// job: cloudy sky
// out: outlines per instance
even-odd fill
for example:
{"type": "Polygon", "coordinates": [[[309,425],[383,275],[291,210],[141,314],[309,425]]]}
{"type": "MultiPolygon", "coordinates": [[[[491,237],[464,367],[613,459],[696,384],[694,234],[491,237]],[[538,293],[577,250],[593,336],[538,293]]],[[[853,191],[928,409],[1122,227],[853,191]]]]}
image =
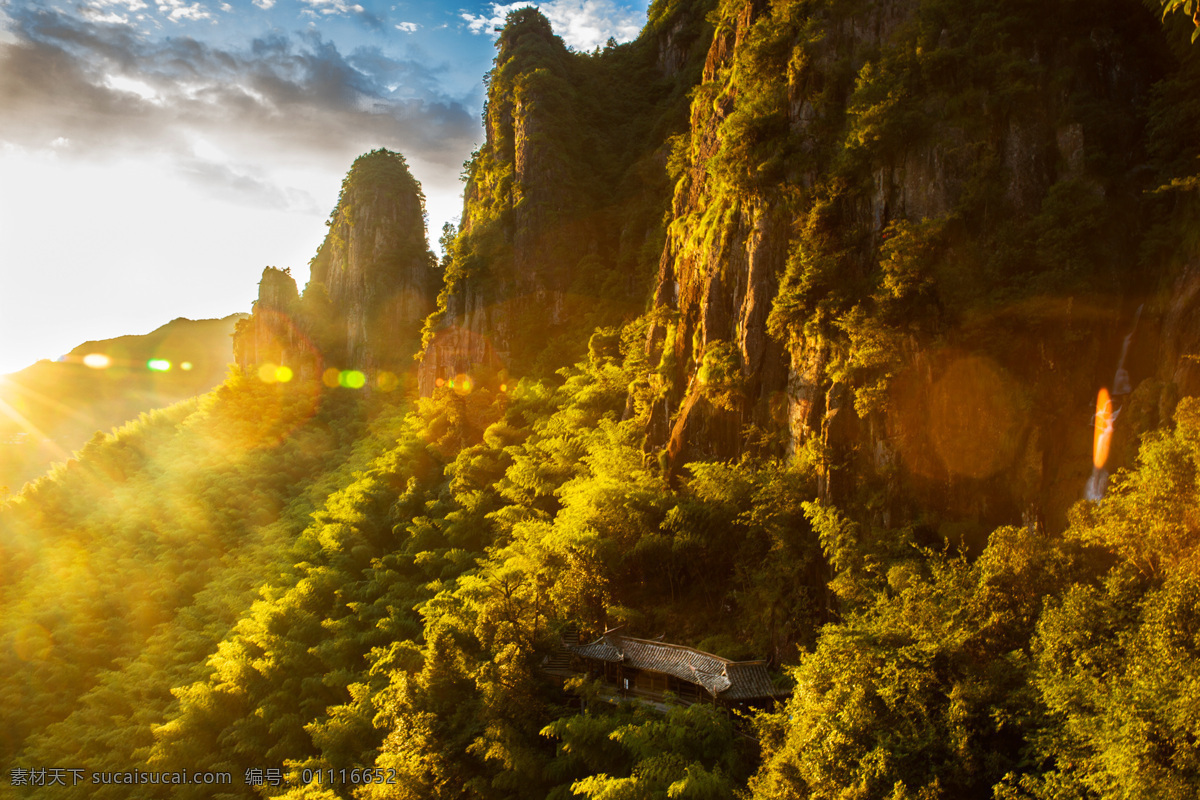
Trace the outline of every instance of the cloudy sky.
{"type": "MultiPolygon", "coordinates": [[[[509,10],[526,5],[447,0],[0,0],[0,373],[15,371],[41,358],[55,358],[83,341],[149,331],[176,317],[209,318],[249,310],[263,266],[290,267],[302,287],[343,176],[356,155],[380,146],[403,152],[426,194],[432,240],[461,211],[461,164],[481,142],[482,77],[492,62],[494,31],[509,10]]],[[[634,38],[644,22],[647,0],[547,0],[539,6],[568,45],[581,49],[634,38]]]]}

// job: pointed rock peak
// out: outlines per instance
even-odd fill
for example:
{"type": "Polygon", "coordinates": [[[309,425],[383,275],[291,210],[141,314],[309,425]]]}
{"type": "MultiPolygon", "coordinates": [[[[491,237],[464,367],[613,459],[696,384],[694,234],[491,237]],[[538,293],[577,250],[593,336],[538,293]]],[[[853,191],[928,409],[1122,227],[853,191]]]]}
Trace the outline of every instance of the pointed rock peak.
{"type": "Polygon", "coordinates": [[[510,11],[506,18],[506,23],[497,42],[502,54],[510,47],[515,45],[523,38],[530,35],[539,36],[547,40],[555,38],[550,21],[533,5],[510,11]]]}
{"type": "Polygon", "coordinates": [[[412,175],[405,158],[401,153],[380,148],[359,156],[353,163],[343,183],[334,217],[343,207],[351,190],[363,190],[384,189],[395,192],[412,192],[423,197],[420,185],[412,175]]]}
{"type": "Polygon", "coordinates": [[[328,325],[326,356],[347,368],[365,369],[384,367],[394,370],[407,365],[419,339],[420,324],[433,308],[441,278],[426,239],[424,197],[402,154],[380,148],[357,158],[346,177],[337,204],[328,222],[329,232],[310,265],[310,283],[304,294],[313,306],[327,307],[320,315],[328,325]]]}
{"type": "Polygon", "coordinates": [[[525,7],[509,13],[504,26],[496,43],[498,51],[496,61],[497,65],[501,65],[516,57],[522,63],[537,63],[539,58],[557,58],[566,53],[567,49],[561,38],[554,34],[550,21],[534,7],[525,7]]]}
{"type": "Polygon", "coordinates": [[[286,310],[298,299],[297,285],[288,268],[282,269],[269,266],[264,268],[260,282],[258,300],[255,306],[256,310],[286,310]]]}

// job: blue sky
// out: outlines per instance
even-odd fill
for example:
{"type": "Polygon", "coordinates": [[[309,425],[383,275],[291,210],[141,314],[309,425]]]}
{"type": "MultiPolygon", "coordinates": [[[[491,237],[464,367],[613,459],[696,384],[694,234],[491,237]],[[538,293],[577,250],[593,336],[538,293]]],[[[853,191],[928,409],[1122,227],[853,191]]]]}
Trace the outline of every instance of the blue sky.
{"type": "MultiPolygon", "coordinates": [[[[431,239],[461,211],[461,164],[481,142],[482,77],[492,63],[494,28],[516,4],[351,0],[0,0],[0,374],[61,354],[85,340],[148,331],[176,317],[203,318],[249,310],[263,266],[290,267],[302,286],[345,172],[356,156],[378,146],[403,151],[427,195],[431,239]]],[[[589,50],[613,36],[620,42],[634,38],[645,21],[646,0],[549,0],[539,5],[568,46],[589,50]]]]}

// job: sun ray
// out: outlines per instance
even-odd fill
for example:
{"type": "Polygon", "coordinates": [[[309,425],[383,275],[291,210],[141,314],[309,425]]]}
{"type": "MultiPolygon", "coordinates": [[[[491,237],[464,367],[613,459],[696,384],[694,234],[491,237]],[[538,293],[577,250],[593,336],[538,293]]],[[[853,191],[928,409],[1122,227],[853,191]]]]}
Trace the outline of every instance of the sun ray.
{"type": "Polygon", "coordinates": [[[34,439],[37,443],[47,446],[56,459],[65,460],[71,456],[52,439],[44,435],[44,433],[18,411],[5,401],[0,398],[0,414],[12,420],[34,439]]]}
{"type": "MultiPolygon", "coordinates": [[[[2,382],[15,394],[25,399],[34,401],[69,418],[85,422],[91,421],[90,416],[80,409],[68,405],[57,399],[22,384],[11,381],[2,382]]],[[[15,420],[12,414],[20,416],[20,412],[8,405],[12,413],[8,415],[15,420]]]]}

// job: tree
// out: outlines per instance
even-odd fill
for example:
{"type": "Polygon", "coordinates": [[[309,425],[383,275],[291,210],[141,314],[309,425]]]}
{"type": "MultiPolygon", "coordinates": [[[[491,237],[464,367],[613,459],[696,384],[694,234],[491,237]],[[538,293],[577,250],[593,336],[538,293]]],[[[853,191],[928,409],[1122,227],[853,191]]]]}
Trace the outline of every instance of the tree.
{"type": "Polygon", "coordinates": [[[1165,20],[1168,15],[1176,11],[1181,11],[1185,14],[1190,15],[1197,29],[1192,33],[1191,41],[1194,43],[1200,36],[1200,0],[1159,0],[1163,8],[1163,19],[1165,20]]]}

